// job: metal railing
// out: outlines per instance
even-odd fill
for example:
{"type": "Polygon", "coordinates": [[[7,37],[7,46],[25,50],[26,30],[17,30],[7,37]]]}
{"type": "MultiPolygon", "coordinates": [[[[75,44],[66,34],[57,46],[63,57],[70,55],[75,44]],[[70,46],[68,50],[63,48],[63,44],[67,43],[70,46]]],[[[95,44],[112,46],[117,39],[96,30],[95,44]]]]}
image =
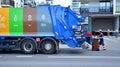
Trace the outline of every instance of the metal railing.
{"type": "Polygon", "coordinates": [[[113,7],[89,7],[88,10],[89,14],[113,14],[113,7]]]}

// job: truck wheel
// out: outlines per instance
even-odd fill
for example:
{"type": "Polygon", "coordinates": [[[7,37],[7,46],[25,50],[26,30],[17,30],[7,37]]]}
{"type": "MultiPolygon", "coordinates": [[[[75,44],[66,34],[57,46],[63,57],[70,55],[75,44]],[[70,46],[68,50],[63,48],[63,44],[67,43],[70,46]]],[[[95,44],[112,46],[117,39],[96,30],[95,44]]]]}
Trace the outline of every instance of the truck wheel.
{"type": "Polygon", "coordinates": [[[55,53],[56,49],[56,45],[58,45],[54,42],[57,42],[50,39],[46,39],[44,40],[40,43],[40,48],[42,53],[48,54],[52,54],[55,53]]]}
{"type": "Polygon", "coordinates": [[[36,44],[34,40],[30,39],[26,39],[22,40],[20,44],[21,46],[21,51],[26,54],[31,54],[35,52],[36,50],[36,44]]]}

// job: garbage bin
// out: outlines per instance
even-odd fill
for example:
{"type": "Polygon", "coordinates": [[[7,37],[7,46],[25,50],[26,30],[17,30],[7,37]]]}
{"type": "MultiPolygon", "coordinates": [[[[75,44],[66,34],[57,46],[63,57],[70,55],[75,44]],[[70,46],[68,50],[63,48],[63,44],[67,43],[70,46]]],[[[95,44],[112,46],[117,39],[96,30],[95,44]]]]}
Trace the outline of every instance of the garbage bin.
{"type": "Polygon", "coordinates": [[[93,40],[92,47],[92,51],[99,51],[99,39],[98,38],[94,38],[93,40]]]}

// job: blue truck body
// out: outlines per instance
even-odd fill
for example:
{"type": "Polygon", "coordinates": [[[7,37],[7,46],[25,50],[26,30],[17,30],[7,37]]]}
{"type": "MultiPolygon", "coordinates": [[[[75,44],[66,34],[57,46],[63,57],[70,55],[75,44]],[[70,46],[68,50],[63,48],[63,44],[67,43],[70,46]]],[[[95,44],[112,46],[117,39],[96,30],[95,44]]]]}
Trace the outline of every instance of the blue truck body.
{"type": "MultiPolygon", "coordinates": [[[[84,20],[86,16],[85,15],[80,18],[78,18],[74,12],[68,7],[62,7],[59,5],[54,6],[52,5],[47,5],[45,6],[38,6],[34,8],[37,9],[37,13],[36,11],[37,17],[37,34],[29,34],[25,35],[27,34],[19,35],[0,35],[0,48],[20,48],[22,47],[20,46],[25,44],[20,44],[24,42],[24,40],[28,40],[34,41],[36,45],[36,49],[40,49],[41,50],[43,49],[39,47],[42,45],[43,44],[40,44],[47,40],[50,40],[47,42],[51,41],[54,41],[53,44],[58,45],[59,42],[64,43],[71,47],[77,48],[82,46],[81,45],[85,42],[85,37],[82,37],[78,36],[80,37],[75,36],[75,33],[78,32],[78,31],[80,27],[80,23],[84,20]],[[17,46],[14,44],[18,44],[17,46]],[[13,45],[10,44],[12,43],[13,45]],[[42,40],[43,42],[41,42],[42,40]]],[[[25,51],[25,49],[24,48],[20,49],[22,50],[24,49],[23,53],[33,53],[34,51],[33,52],[25,51]]],[[[54,53],[53,52],[48,52],[50,51],[46,52],[47,53],[54,53]]],[[[84,14],[86,14],[85,11],[84,14]]],[[[30,41],[28,42],[32,43],[30,41]]],[[[45,53],[45,51],[42,52],[45,53]]],[[[79,35],[81,35],[80,33],[79,35]]],[[[57,48],[56,49],[57,51],[57,48]]]]}

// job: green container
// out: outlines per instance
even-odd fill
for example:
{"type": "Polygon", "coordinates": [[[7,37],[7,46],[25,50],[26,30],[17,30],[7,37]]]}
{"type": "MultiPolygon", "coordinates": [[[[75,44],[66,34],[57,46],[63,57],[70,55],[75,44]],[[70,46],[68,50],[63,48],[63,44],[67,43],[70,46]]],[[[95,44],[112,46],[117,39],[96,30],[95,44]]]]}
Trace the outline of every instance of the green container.
{"type": "Polygon", "coordinates": [[[9,23],[10,21],[10,34],[13,35],[22,35],[23,33],[23,8],[10,8],[9,23]]]}

